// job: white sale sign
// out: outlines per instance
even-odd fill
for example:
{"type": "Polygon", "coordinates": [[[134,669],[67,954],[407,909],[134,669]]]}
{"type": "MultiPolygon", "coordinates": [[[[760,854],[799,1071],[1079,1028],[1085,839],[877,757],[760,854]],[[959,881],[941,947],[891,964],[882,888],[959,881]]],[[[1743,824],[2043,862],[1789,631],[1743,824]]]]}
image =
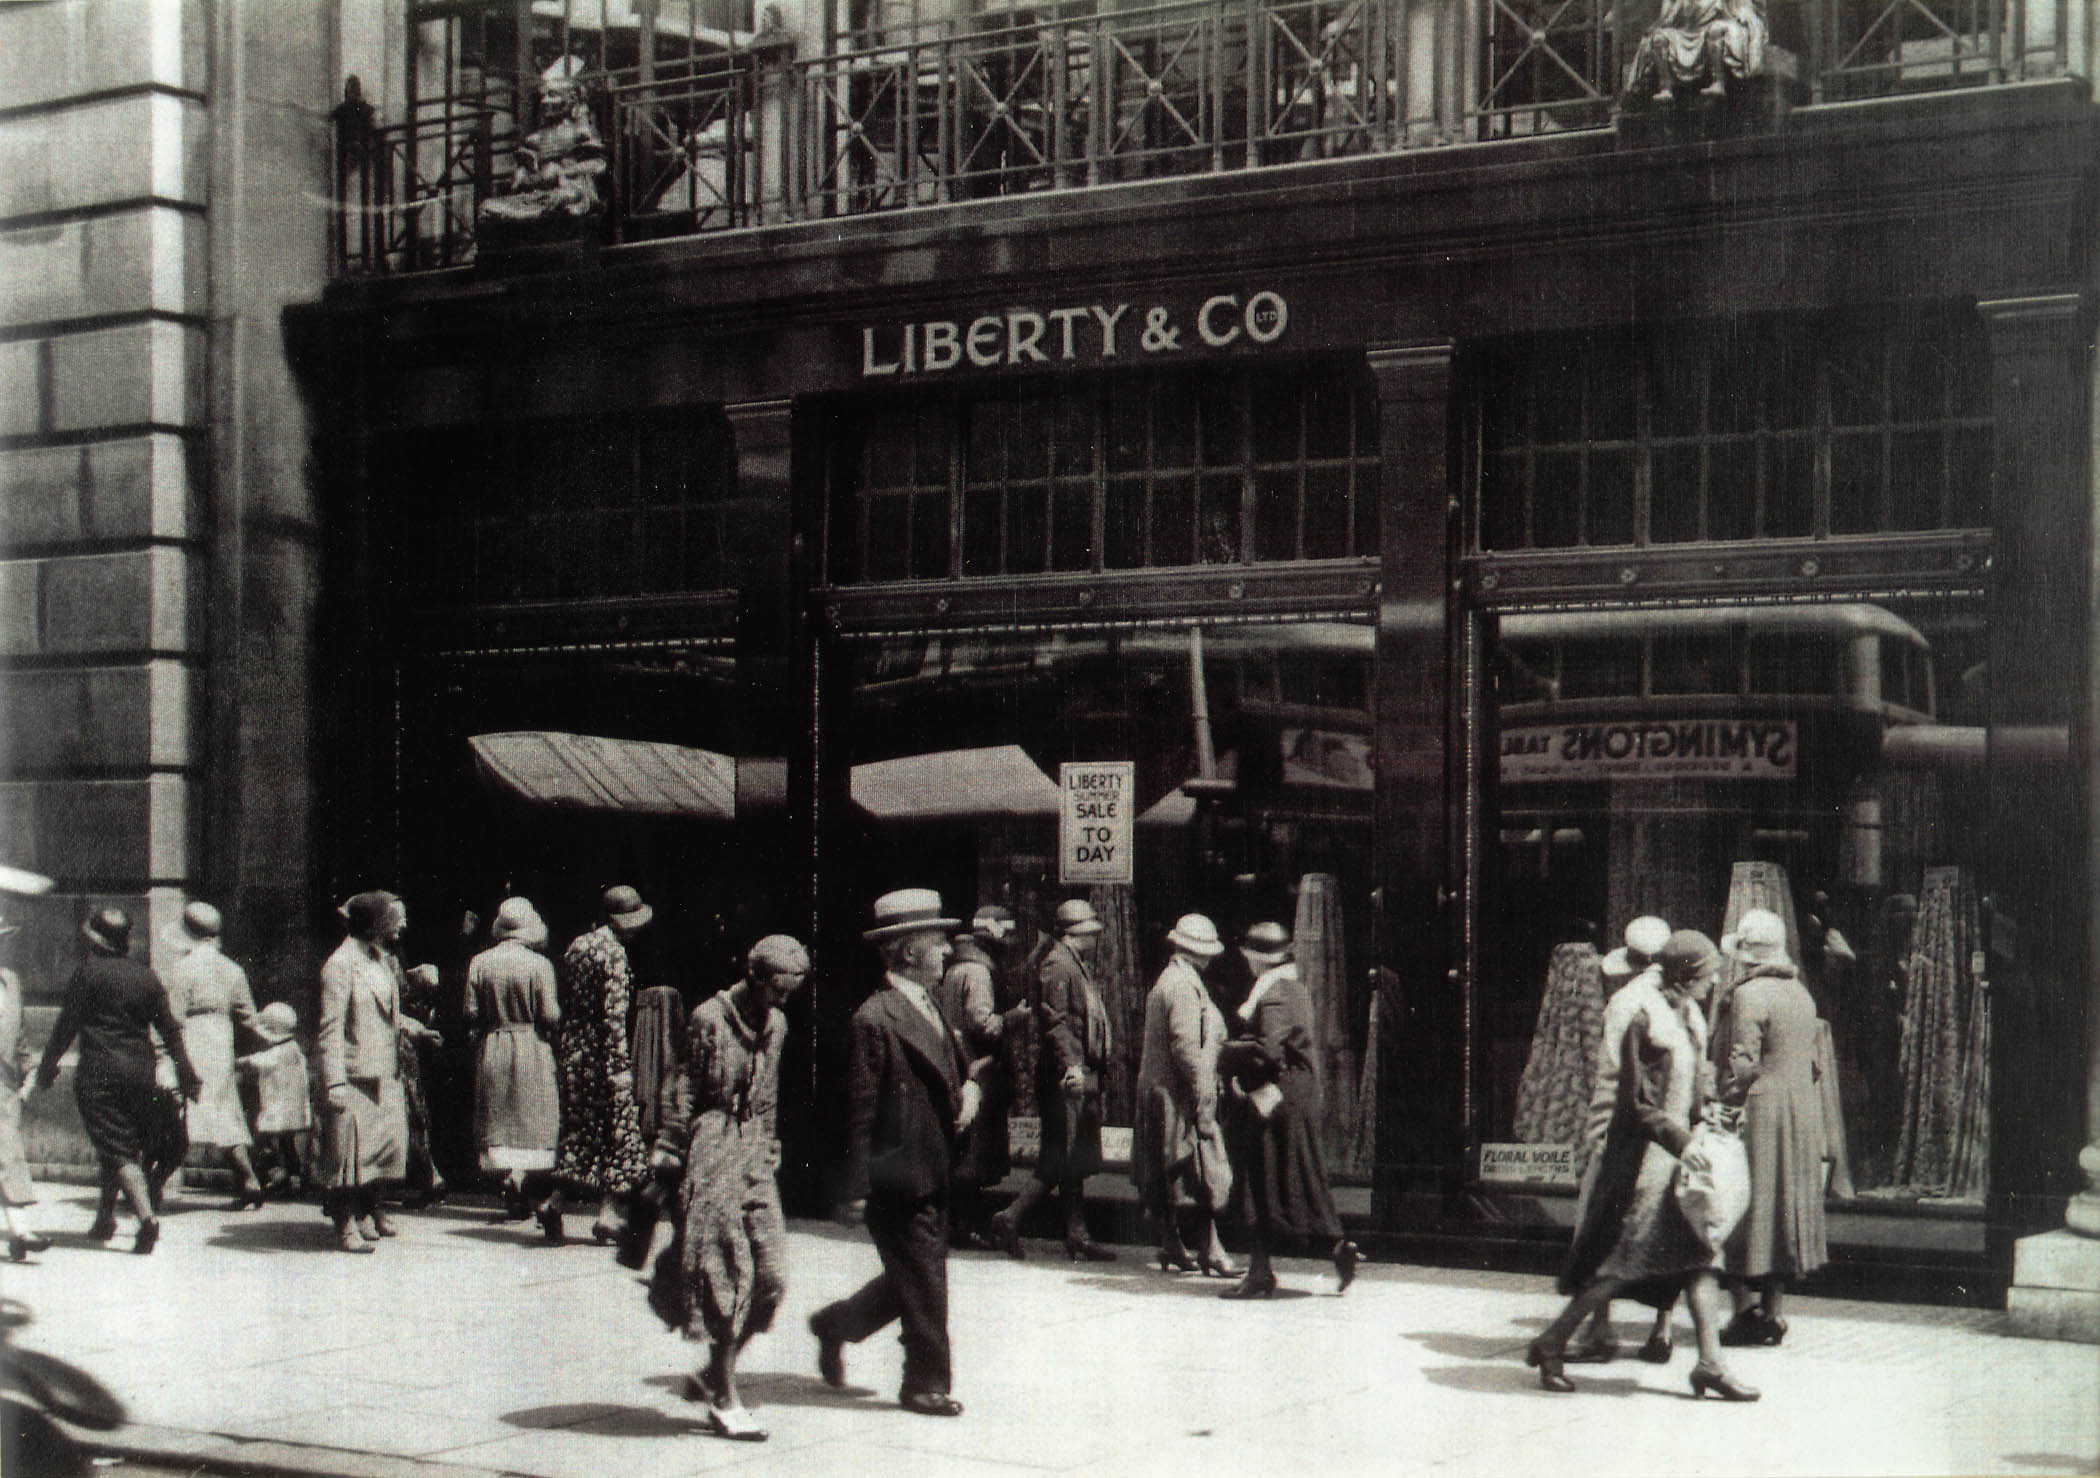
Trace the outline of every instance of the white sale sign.
{"type": "Polygon", "coordinates": [[[1059,874],[1060,883],[1132,883],[1135,809],[1135,762],[1061,763],[1059,874]]]}

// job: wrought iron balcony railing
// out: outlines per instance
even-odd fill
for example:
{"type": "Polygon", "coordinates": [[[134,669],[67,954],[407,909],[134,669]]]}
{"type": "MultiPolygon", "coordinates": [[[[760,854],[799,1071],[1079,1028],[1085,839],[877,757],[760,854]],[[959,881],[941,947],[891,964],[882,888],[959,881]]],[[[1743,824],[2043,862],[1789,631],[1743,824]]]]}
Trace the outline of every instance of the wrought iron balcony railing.
{"type": "MultiPolygon", "coordinates": [[[[1068,16],[1078,6],[1043,6],[1027,24],[949,25],[932,34],[863,37],[824,56],[800,58],[762,34],[754,45],[695,55],[682,65],[587,78],[590,109],[609,161],[598,228],[618,240],[690,234],[1179,174],[1213,173],[1610,126],[1633,48],[1664,0],[1173,0],[1153,7],[1068,16]]],[[[2090,7],[2074,0],[1773,0],[1768,19],[1780,69],[1806,101],[1823,101],[1995,84],[2088,71],[2090,7]]],[[[350,95],[336,117],[337,265],[344,274],[401,273],[472,260],[480,203],[508,188],[521,138],[516,111],[484,87],[469,98],[425,101],[404,121],[379,125],[363,100],[350,95]]]]}

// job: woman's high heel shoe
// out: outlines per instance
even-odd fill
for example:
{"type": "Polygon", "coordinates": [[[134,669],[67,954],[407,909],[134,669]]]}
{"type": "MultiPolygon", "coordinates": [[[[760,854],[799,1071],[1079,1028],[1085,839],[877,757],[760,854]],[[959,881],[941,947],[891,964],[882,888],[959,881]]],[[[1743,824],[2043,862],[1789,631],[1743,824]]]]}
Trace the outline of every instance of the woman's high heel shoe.
{"type": "Polygon", "coordinates": [[[1118,1256],[1111,1248],[1083,1239],[1068,1239],[1064,1245],[1068,1258],[1073,1261],[1115,1262],[1118,1256]]]}
{"type": "Polygon", "coordinates": [[[132,1250],[135,1255],[148,1255],[152,1253],[157,1243],[160,1231],[160,1225],[158,1219],[148,1219],[139,1224],[132,1250]]]}
{"type": "Polygon", "coordinates": [[[1199,1261],[1185,1249],[1161,1249],[1157,1255],[1157,1262],[1162,1272],[1175,1272],[1190,1273],[1199,1271],[1199,1261]]]}
{"type": "Polygon", "coordinates": [[[266,1190],[260,1183],[253,1186],[242,1188],[227,1210],[236,1212],[260,1208],[265,1204],[266,1190]]]}
{"type": "Polygon", "coordinates": [[[1576,1389],[1575,1384],[1565,1375],[1563,1351],[1547,1350],[1541,1340],[1535,1339],[1526,1347],[1525,1364],[1538,1369],[1541,1389],[1557,1393],[1573,1393],[1576,1389]]]}
{"type": "Polygon", "coordinates": [[[545,1238],[550,1244],[559,1245],[565,1244],[566,1238],[562,1211],[551,1207],[542,1207],[535,1213],[535,1219],[545,1238]]]}
{"type": "Polygon", "coordinates": [[[1689,1383],[1695,1398],[1702,1398],[1709,1390],[1725,1400],[1737,1402],[1753,1402],[1760,1399],[1761,1391],[1741,1384],[1719,1366],[1700,1362],[1694,1366],[1689,1375],[1689,1383]]]}
{"type": "Polygon", "coordinates": [[[1244,1270],[1225,1256],[1213,1257],[1209,1252],[1198,1254],[1198,1264],[1204,1276],[1225,1279],[1237,1279],[1243,1276],[1244,1270]]]}
{"type": "Polygon", "coordinates": [[[1674,1337],[1669,1331],[1652,1333],[1637,1353],[1640,1360],[1654,1364],[1668,1364],[1674,1354],[1674,1337]]]}
{"type": "Polygon", "coordinates": [[[1337,1295],[1345,1292],[1354,1280],[1361,1257],[1360,1251],[1354,1242],[1344,1238],[1336,1243],[1332,1253],[1332,1260],[1338,1282],[1337,1295]]]}
{"type": "Polygon", "coordinates": [[[1271,1298],[1277,1292],[1278,1284],[1273,1271],[1258,1276],[1250,1272],[1232,1287],[1221,1292],[1219,1298],[1229,1300],[1247,1300],[1271,1298]]]}
{"type": "Polygon", "coordinates": [[[33,1233],[24,1233],[8,1237],[8,1255],[13,1262],[23,1262],[33,1253],[40,1253],[49,1249],[51,1245],[47,1239],[33,1233]]]}

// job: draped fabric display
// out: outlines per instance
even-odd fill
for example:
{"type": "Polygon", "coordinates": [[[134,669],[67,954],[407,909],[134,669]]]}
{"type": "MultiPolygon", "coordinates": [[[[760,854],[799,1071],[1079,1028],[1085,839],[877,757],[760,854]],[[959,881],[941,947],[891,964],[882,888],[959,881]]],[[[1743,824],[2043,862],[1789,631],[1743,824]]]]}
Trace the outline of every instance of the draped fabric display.
{"type": "Polygon", "coordinates": [[[1349,1159],[1331,1173],[1339,1176],[1368,1178],[1375,1163],[1377,1105],[1379,1101],[1379,1065],[1381,1053],[1381,1003],[1375,993],[1369,1003],[1366,1042],[1357,1090],[1358,1110],[1349,1144],[1349,1159]]]}
{"type": "Polygon", "coordinates": [[[1604,1010],[1600,958],[1593,944],[1578,941],[1556,944],[1551,956],[1530,1055],[1519,1082],[1513,1132],[1517,1142],[1550,1144],[1579,1142],[1588,1110],[1604,1010]]]}
{"type": "Polygon", "coordinates": [[[1959,867],[1927,868],[1911,948],[1899,1057],[1904,1107],[1892,1178],[1894,1187],[1922,1195],[1978,1200],[1985,1192],[1989,1129],[1989,1004],[1970,966],[1981,942],[1973,883],[1959,867]]]}
{"type": "Polygon", "coordinates": [[[1358,1114],[1358,1076],[1356,1055],[1351,1040],[1346,957],[1339,885],[1334,875],[1308,872],[1300,880],[1293,933],[1299,974],[1314,1010],[1314,1033],[1319,1054],[1317,1068],[1323,1099],[1323,1117],[1319,1128],[1322,1148],[1330,1174],[1352,1176],[1367,1174],[1370,1166],[1354,1164],[1358,1114]]]}
{"type": "MultiPolygon", "coordinates": [[[[1785,923],[1789,958],[1799,966],[1804,961],[1800,930],[1786,870],[1776,862],[1740,861],[1733,864],[1721,937],[1734,932],[1743,913],[1758,907],[1777,914],[1785,923]]],[[[1818,1019],[1815,1057],[1818,1087],[1822,1106],[1826,1147],[1831,1159],[1828,1192],[1846,1200],[1857,1194],[1851,1170],[1834,1038],[1828,1020],[1818,1019]]],[[[1712,998],[1708,1028],[1718,1038],[1728,998],[1750,967],[1724,957],[1720,979],[1712,998]]]]}
{"type": "Polygon", "coordinates": [[[1124,884],[1093,885],[1087,897],[1105,928],[1098,937],[1090,965],[1112,1033],[1103,1086],[1107,1124],[1127,1125],[1133,1122],[1135,1077],[1142,1046],[1144,1005],[1150,982],[1140,979],[1134,889],[1124,884]]]}

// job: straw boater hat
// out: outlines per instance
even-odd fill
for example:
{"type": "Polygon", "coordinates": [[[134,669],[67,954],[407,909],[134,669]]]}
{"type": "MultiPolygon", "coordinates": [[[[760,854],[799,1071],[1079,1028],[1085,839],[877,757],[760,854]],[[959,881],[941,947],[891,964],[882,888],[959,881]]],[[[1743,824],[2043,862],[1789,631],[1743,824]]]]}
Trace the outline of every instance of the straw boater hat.
{"type": "Polygon", "coordinates": [[[907,934],[929,930],[952,931],[960,926],[961,919],[943,916],[941,897],[937,891],[923,888],[906,888],[887,893],[876,900],[872,910],[873,927],[863,932],[862,939],[872,942],[907,934]]]}
{"type": "Polygon", "coordinates": [[[1240,948],[1251,961],[1272,966],[1281,963],[1290,957],[1292,950],[1291,933],[1280,923],[1272,921],[1260,921],[1249,926],[1242,936],[1240,948]]]}
{"type": "Polygon", "coordinates": [[[215,939],[221,935],[223,923],[220,911],[211,904],[198,900],[187,903],[180,916],[180,930],[192,943],[215,939]]]}
{"type": "Polygon", "coordinates": [[[295,1008],[287,1002],[277,1002],[263,1008],[253,1019],[253,1028],[257,1035],[273,1045],[290,1039],[297,1030],[298,1020],[295,1008]]]}
{"type": "Polygon", "coordinates": [[[619,927],[631,930],[640,929],[653,918],[653,909],[644,902],[636,889],[626,885],[616,885],[605,890],[601,899],[602,910],[609,922],[619,927]]]}
{"type": "Polygon", "coordinates": [[[512,897],[504,900],[499,907],[491,926],[490,934],[492,943],[501,943],[511,939],[517,939],[528,946],[538,946],[546,943],[548,936],[547,927],[530,901],[522,897],[512,897]]]}
{"type": "Polygon", "coordinates": [[[1198,913],[1190,913],[1182,916],[1166,936],[1167,941],[1178,950],[1199,958],[1212,958],[1222,953],[1224,947],[1215,924],[1209,917],[1198,913]]]}
{"type": "Polygon", "coordinates": [[[978,907],[970,922],[969,932],[973,937],[995,943],[1003,944],[1015,935],[1018,925],[1011,911],[999,904],[989,904],[978,907]]]}
{"type": "Polygon", "coordinates": [[[1085,899],[1069,899],[1059,904],[1054,914],[1054,932],[1061,936],[1098,934],[1106,927],[1098,918],[1091,903],[1085,899]]]}
{"type": "Polygon", "coordinates": [[[1787,949],[1785,922],[1776,914],[1766,909],[1750,909],[1741,914],[1734,932],[1723,937],[1720,949],[1737,960],[1755,965],[1791,963],[1787,949]]]}

